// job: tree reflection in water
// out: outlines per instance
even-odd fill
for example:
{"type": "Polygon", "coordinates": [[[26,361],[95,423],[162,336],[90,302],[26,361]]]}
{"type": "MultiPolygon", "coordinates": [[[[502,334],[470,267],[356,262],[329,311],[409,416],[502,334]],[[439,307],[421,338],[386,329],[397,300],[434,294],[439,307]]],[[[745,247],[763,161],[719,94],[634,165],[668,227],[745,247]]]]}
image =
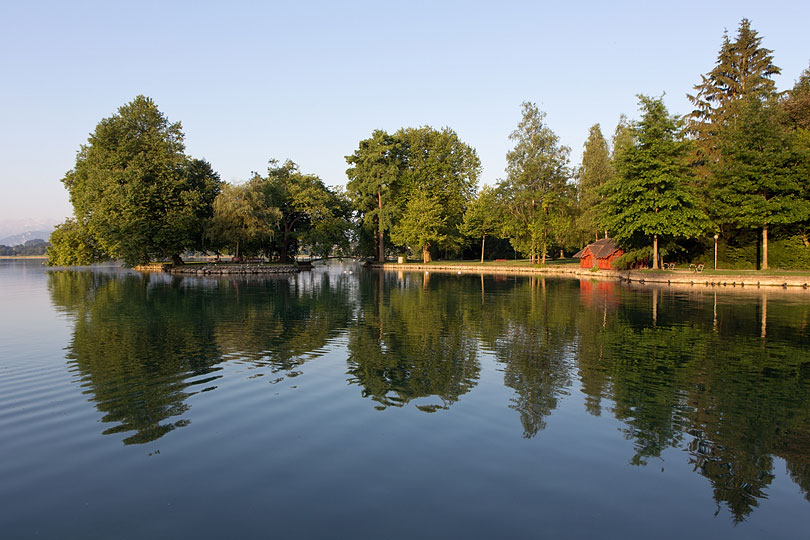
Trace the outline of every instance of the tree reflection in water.
{"type": "Polygon", "coordinates": [[[107,433],[126,433],[124,444],[149,442],[190,421],[188,398],[201,390],[215,389],[225,362],[239,362],[276,372],[289,372],[334,345],[345,352],[348,380],[380,410],[411,405],[425,412],[446,411],[478,386],[484,358],[494,358],[503,374],[503,384],[515,393],[507,405],[517,412],[524,438],[537,437],[571,389],[582,390],[585,411],[595,416],[610,414],[622,423],[623,435],[634,444],[629,463],[640,466],[661,458],[667,449],[680,449],[695,472],[709,480],[718,507],[727,507],[736,521],[744,520],[765,497],[775,477],[775,457],[786,461],[788,475],[810,501],[810,305],[804,298],[759,291],[738,296],[697,289],[639,288],[603,281],[371,272],[320,272],[276,279],[237,279],[207,280],[83,271],[49,272],[49,286],[53,304],[73,318],[74,329],[67,356],[80,375],[85,391],[103,416],[107,433]]]}

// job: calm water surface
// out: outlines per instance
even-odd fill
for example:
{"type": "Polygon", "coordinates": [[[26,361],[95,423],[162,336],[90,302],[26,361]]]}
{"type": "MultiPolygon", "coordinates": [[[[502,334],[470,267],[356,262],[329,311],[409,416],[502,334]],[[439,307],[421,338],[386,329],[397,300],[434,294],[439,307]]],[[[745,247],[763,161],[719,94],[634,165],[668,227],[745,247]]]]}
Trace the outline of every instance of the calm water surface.
{"type": "Polygon", "coordinates": [[[810,295],[760,290],[740,294],[709,289],[631,288],[617,283],[542,278],[368,272],[347,263],[282,278],[206,279],[136,274],[111,267],[71,271],[47,271],[40,262],[0,262],[0,534],[4,538],[233,538],[251,536],[286,538],[807,538],[810,522],[810,295]]]}

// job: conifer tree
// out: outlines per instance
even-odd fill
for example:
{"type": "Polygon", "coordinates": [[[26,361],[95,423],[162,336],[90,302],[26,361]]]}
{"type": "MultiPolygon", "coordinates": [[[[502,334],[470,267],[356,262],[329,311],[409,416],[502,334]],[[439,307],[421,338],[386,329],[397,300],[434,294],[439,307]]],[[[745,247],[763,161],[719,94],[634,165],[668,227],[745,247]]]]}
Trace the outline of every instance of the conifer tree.
{"type": "Polygon", "coordinates": [[[713,167],[713,179],[710,190],[713,211],[718,222],[741,228],[756,228],[762,230],[762,269],[768,269],[768,232],[771,225],[796,225],[810,218],[807,180],[810,174],[810,147],[802,134],[786,125],[784,109],[773,100],[766,102],[752,97],[734,105],[737,122],[724,126],[717,136],[720,159],[713,167]]]}
{"type": "Polygon", "coordinates": [[[662,98],[638,97],[643,114],[641,120],[633,124],[632,135],[636,143],[623,149],[617,157],[617,176],[604,187],[606,200],[602,223],[611,233],[618,243],[632,250],[652,246],[653,268],[658,268],[659,241],[695,238],[707,228],[708,221],[691,186],[686,158],[690,144],[682,139],[682,120],[669,114],[662,98]]]}
{"type": "Polygon", "coordinates": [[[810,66],[802,72],[799,79],[794,86],[787,94],[784,104],[787,114],[787,120],[793,128],[806,130],[810,130],[810,66]]]}
{"type": "Polygon", "coordinates": [[[581,166],[578,177],[578,200],[580,211],[579,220],[580,228],[588,234],[593,236],[595,241],[599,238],[598,215],[598,206],[603,201],[601,189],[614,176],[615,172],[611,159],[608,144],[601,131],[600,125],[596,124],[590,128],[589,137],[585,143],[581,166]]]}
{"type": "Polygon", "coordinates": [[[781,73],[781,69],[774,64],[772,51],[761,46],[762,39],[751,26],[748,19],[741,20],[735,40],[731,41],[726,33],[714,68],[706,75],[701,76],[701,83],[694,86],[696,94],[687,96],[695,108],[689,118],[691,131],[698,141],[698,164],[709,164],[718,157],[714,137],[722,126],[733,120],[733,108],[728,107],[735,102],[750,96],[765,100],[776,93],[775,84],[771,77],[781,73]]]}

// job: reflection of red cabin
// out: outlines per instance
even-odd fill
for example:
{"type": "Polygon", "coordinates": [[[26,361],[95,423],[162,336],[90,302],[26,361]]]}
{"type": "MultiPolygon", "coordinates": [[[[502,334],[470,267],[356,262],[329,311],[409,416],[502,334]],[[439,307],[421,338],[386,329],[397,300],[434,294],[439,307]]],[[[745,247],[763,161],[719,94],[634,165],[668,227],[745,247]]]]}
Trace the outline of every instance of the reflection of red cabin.
{"type": "Polygon", "coordinates": [[[580,266],[583,268],[591,268],[595,266],[601,269],[614,269],[613,262],[624,254],[624,251],[620,248],[610,238],[605,238],[588,245],[579,252],[573,256],[580,259],[580,266]]]}

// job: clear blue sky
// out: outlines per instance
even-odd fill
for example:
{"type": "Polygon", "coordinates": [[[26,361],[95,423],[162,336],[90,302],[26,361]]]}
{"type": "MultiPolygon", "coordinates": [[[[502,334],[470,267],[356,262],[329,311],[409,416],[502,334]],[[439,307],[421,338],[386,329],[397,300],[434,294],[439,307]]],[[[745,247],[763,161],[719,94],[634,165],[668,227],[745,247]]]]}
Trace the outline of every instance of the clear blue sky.
{"type": "Polygon", "coordinates": [[[152,97],[170,120],[183,122],[188,154],[209,160],[225,181],[243,181],[254,171],[265,172],[268,158],[291,159],[330,185],[345,184],[345,159],[376,127],[392,131],[404,126],[449,126],[479,152],[483,167],[481,182],[491,184],[503,176],[510,134],[519,120],[521,101],[533,101],[548,114],[547,123],[572,150],[572,165],[577,165],[589,127],[598,122],[609,136],[621,112],[636,117],[636,94],[665,95],[670,111],[681,114],[690,111],[685,94],[713,67],[725,28],[733,35],[742,17],[749,18],[784,73],[775,79],[780,90],[791,87],[810,59],[810,2],[619,2],[439,2],[91,2],[7,2],[0,7],[0,218],[63,218],[72,212],[60,180],[74,164],[76,152],[98,122],[141,93],[152,97]]]}

